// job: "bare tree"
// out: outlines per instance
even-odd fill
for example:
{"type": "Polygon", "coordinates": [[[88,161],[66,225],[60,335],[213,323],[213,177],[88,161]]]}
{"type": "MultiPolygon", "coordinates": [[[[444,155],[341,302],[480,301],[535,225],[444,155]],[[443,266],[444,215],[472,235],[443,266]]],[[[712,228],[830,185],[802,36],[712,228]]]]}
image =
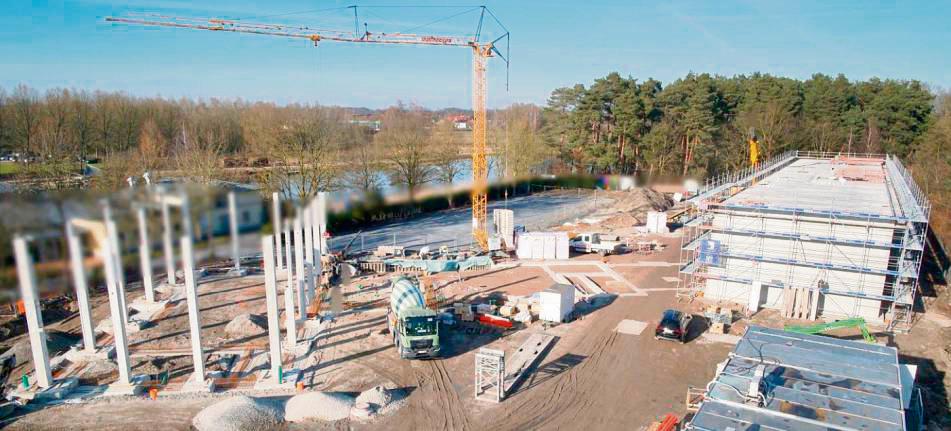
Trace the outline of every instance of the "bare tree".
{"type": "Polygon", "coordinates": [[[70,125],[71,109],[69,101],[71,97],[69,90],[59,89],[55,89],[47,92],[45,96],[46,114],[46,120],[43,124],[42,142],[44,154],[53,155],[59,156],[68,154],[70,150],[71,130],[70,125]]]}
{"type": "Polygon", "coordinates": [[[223,178],[222,171],[222,154],[223,138],[213,130],[197,130],[187,123],[183,125],[174,156],[174,161],[177,169],[186,174],[185,178],[191,181],[206,184],[223,178]]]}
{"type": "Polygon", "coordinates": [[[0,86],[0,150],[7,148],[12,148],[13,146],[12,142],[10,142],[9,137],[12,127],[9,123],[11,117],[8,113],[9,98],[6,92],[7,91],[0,86]]]}
{"type": "Polygon", "coordinates": [[[343,178],[349,188],[367,193],[379,190],[383,186],[380,175],[381,162],[380,149],[376,146],[366,130],[355,130],[351,129],[350,133],[355,139],[349,150],[349,168],[343,178]]]}
{"type": "Polygon", "coordinates": [[[415,199],[415,192],[422,185],[430,182],[434,179],[435,169],[427,162],[430,155],[428,130],[430,122],[427,114],[417,107],[407,108],[401,105],[388,109],[383,116],[383,124],[381,130],[376,136],[377,141],[384,150],[386,160],[389,164],[388,169],[392,183],[406,187],[411,201],[415,199]]]}
{"type": "Polygon", "coordinates": [[[280,192],[287,198],[296,198],[307,201],[321,191],[328,191],[336,189],[339,170],[335,140],[339,135],[340,124],[321,109],[316,109],[311,112],[303,112],[287,123],[280,125],[276,147],[272,153],[275,157],[266,180],[272,189],[280,192]]]}
{"type": "Polygon", "coordinates": [[[538,118],[540,114],[538,106],[533,105],[515,104],[497,113],[499,127],[495,128],[495,132],[493,149],[499,156],[502,167],[502,175],[508,177],[523,177],[531,174],[534,167],[549,156],[549,151],[539,134],[538,118]]]}
{"type": "Polygon", "coordinates": [[[14,114],[16,139],[19,143],[19,146],[28,152],[37,152],[36,143],[37,133],[41,119],[41,109],[36,91],[22,84],[17,86],[13,94],[12,99],[14,114]]]}
{"type": "Polygon", "coordinates": [[[74,142],[75,146],[74,150],[82,161],[82,165],[85,163],[87,152],[92,141],[94,129],[94,114],[92,111],[92,103],[89,93],[82,91],[74,94],[73,105],[72,110],[73,114],[72,119],[72,128],[74,131],[74,142]]]}

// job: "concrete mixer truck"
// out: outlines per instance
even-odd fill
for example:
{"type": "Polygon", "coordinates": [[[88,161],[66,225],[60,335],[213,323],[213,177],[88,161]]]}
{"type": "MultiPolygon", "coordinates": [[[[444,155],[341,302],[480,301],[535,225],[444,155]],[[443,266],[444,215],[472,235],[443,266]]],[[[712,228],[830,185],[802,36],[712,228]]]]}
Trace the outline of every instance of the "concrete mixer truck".
{"type": "Polygon", "coordinates": [[[387,317],[389,331],[392,335],[394,344],[399,353],[400,357],[409,359],[438,357],[440,351],[439,328],[439,321],[438,314],[434,311],[426,308],[423,293],[416,281],[406,276],[397,276],[391,282],[390,306],[387,317]]]}

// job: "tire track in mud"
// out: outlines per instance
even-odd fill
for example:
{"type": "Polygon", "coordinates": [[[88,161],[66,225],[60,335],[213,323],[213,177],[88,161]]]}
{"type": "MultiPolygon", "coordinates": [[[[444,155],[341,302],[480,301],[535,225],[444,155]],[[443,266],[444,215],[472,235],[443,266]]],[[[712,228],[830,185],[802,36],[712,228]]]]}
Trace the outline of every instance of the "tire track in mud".
{"type": "Polygon", "coordinates": [[[472,429],[466,409],[449,375],[442,360],[432,360],[413,368],[413,372],[423,396],[418,400],[426,405],[427,410],[434,413],[433,419],[441,418],[441,426],[435,428],[436,423],[430,423],[431,429],[456,430],[465,430],[472,429]],[[439,406],[435,409],[432,408],[434,404],[439,406]]]}
{"type": "Polygon", "coordinates": [[[531,392],[525,393],[520,401],[504,407],[505,411],[490,421],[480,425],[479,429],[522,429],[559,428],[564,421],[570,421],[590,407],[593,401],[599,398],[595,393],[602,390],[606,379],[611,379],[612,362],[616,356],[612,350],[618,336],[609,326],[595,331],[604,333],[601,337],[591,339],[587,346],[583,344],[572,351],[578,354],[587,354],[586,359],[576,366],[554,377],[552,382],[544,382],[545,388],[534,388],[531,392]]]}

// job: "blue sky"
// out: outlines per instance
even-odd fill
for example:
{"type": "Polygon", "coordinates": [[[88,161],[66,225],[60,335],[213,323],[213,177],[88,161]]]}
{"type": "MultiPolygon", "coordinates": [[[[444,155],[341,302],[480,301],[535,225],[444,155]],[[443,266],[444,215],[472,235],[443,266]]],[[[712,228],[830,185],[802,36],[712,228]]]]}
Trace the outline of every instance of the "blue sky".
{"type": "MultiPolygon", "coordinates": [[[[8,90],[22,82],[39,89],[66,87],[119,91],[144,96],[219,98],[381,107],[400,101],[432,107],[470,106],[471,53],[466,48],[367,46],[326,43],[317,48],[301,41],[261,36],[121,26],[104,22],[104,16],[150,11],[183,16],[243,18],[247,21],[301,24],[352,30],[351,4],[362,4],[361,17],[373,31],[403,31],[458,13],[462,15],[418,29],[418,33],[465,34],[474,32],[479,11],[464,12],[477,2],[408,0],[400,2],[211,0],[4,0],[0,20],[0,85],[8,90]],[[420,8],[380,7],[406,4],[433,6],[420,8]],[[338,8],[318,12],[286,13],[338,8]]],[[[804,79],[815,73],[844,74],[853,79],[882,78],[917,79],[939,88],[951,88],[951,2],[791,1],[712,1],[690,2],[638,1],[488,1],[486,2],[512,33],[510,88],[506,92],[504,63],[493,60],[490,65],[489,104],[496,107],[516,102],[544,103],[553,88],[589,82],[612,71],[642,79],[652,77],[667,83],[691,71],[733,75],[758,71],[804,79]]],[[[486,32],[498,34],[499,28],[488,28],[486,32]]]]}

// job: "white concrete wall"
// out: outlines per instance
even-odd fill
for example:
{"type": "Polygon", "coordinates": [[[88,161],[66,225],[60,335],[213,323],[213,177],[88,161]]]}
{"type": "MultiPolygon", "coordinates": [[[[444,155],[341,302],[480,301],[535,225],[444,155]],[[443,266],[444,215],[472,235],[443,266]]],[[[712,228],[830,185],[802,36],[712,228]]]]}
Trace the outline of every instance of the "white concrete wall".
{"type": "MultiPolygon", "coordinates": [[[[883,270],[888,268],[890,249],[776,238],[757,237],[748,235],[713,232],[710,239],[721,241],[721,251],[777,259],[791,259],[804,262],[859,266],[883,270]]],[[[886,276],[842,270],[829,270],[806,266],[767,262],[759,262],[747,259],[722,257],[720,267],[708,267],[709,273],[796,287],[817,287],[820,280],[825,281],[831,291],[856,292],[877,295],[883,294],[886,276]]],[[[847,224],[831,223],[827,218],[807,217],[794,218],[786,215],[762,215],[750,213],[733,212],[729,214],[715,214],[712,223],[715,227],[767,232],[808,234],[818,236],[834,237],[841,240],[869,240],[884,243],[891,242],[895,226],[880,222],[865,223],[851,221],[847,224]]],[[[827,317],[861,316],[871,321],[880,321],[878,314],[881,301],[837,295],[825,295],[819,309],[827,317]]],[[[751,284],[712,280],[707,281],[704,296],[709,299],[747,304],[751,284]]],[[[779,309],[782,305],[782,288],[768,288],[761,301],[761,307],[779,309]]]]}

